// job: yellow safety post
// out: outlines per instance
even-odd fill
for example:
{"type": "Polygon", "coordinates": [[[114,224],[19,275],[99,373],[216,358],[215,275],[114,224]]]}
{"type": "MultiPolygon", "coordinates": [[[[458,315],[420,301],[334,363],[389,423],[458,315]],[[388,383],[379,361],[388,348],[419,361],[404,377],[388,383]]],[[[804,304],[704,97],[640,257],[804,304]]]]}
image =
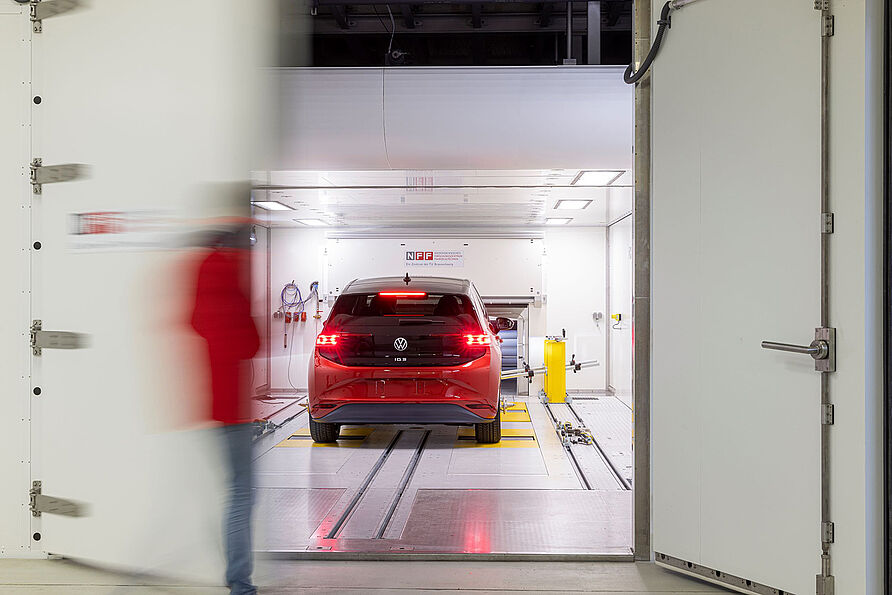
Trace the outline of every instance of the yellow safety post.
{"type": "Polygon", "coordinates": [[[546,370],[544,385],[547,402],[552,403],[565,403],[567,395],[566,388],[566,345],[563,339],[546,338],[544,348],[544,359],[546,370]]]}

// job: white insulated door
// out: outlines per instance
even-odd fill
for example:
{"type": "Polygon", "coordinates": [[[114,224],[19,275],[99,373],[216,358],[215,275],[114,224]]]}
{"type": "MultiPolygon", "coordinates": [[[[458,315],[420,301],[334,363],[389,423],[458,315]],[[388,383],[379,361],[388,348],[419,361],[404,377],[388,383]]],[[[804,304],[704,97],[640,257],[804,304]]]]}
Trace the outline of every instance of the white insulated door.
{"type": "Polygon", "coordinates": [[[42,33],[32,34],[33,68],[32,94],[42,96],[39,104],[32,102],[32,156],[42,158],[43,164],[84,163],[92,169],[87,179],[44,185],[42,195],[33,195],[31,237],[41,248],[32,250],[31,318],[42,320],[43,329],[87,334],[88,346],[73,350],[47,349],[32,358],[32,380],[42,393],[33,399],[32,478],[41,481],[43,494],[84,504],[86,516],[75,517],[46,513],[31,522],[42,538],[35,548],[124,569],[219,582],[222,578],[222,490],[220,443],[200,421],[208,406],[201,391],[206,374],[200,345],[188,326],[191,310],[189,232],[208,216],[223,215],[221,182],[248,179],[253,135],[268,110],[250,97],[259,89],[249,77],[259,49],[260,19],[268,3],[233,0],[166,1],[94,0],[82,8],[45,19],[42,33]]]}
{"type": "MultiPolygon", "coordinates": [[[[820,15],[809,2],[758,0],[742,9],[739,3],[707,2],[694,4],[676,13],[666,43],[653,68],[652,319],[652,388],[653,544],[657,562],[723,581],[752,592],[814,593],[821,552],[820,475],[820,374],[809,356],[760,349],[763,340],[809,345],[820,322],[820,15]]],[[[662,1],[653,5],[658,16],[662,1]]]]}

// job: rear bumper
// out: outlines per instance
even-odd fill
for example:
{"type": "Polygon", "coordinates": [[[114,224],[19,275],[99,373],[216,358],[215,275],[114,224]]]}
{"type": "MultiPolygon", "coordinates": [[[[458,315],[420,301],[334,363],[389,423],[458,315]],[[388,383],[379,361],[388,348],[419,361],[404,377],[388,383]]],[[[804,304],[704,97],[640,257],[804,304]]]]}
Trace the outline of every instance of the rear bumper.
{"type": "Polygon", "coordinates": [[[496,350],[494,357],[492,352],[478,359],[456,367],[356,367],[344,366],[314,354],[310,362],[309,379],[309,411],[314,420],[339,423],[475,423],[491,421],[497,415],[499,394],[500,359],[496,350]]]}
{"type": "Polygon", "coordinates": [[[316,421],[327,423],[336,423],[340,424],[351,423],[355,424],[364,423],[372,424],[377,423],[418,423],[427,424],[431,423],[462,424],[487,423],[494,420],[482,417],[457,404],[439,403],[410,404],[404,403],[357,403],[353,404],[344,404],[322,417],[313,416],[316,421]]]}

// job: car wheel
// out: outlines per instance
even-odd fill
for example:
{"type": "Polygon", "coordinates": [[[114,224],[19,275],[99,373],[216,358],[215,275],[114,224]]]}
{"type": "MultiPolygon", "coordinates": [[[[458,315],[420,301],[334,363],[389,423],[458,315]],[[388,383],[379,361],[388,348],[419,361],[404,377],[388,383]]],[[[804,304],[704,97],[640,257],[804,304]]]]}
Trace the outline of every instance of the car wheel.
{"type": "Polygon", "coordinates": [[[501,439],[501,427],[500,422],[501,410],[498,410],[497,415],[492,422],[475,424],[475,435],[477,443],[487,444],[498,443],[501,439]]]}
{"type": "Polygon", "coordinates": [[[310,418],[309,424],[311,437],[313,438],[314,442],[321,443],[329,443],[336,442],[339,437],[340,431],[340,424],[318,422],[310,418]]]}

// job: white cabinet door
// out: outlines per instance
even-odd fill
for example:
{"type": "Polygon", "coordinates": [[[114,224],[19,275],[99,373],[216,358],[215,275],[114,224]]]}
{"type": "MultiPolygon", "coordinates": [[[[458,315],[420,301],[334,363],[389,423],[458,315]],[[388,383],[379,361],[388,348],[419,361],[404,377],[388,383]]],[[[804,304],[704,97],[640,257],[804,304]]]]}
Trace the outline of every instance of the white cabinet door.
{"type": "Polygon", "coordinates": [[[221,581],[223,491],[220,450],[214,432],[199,424],[207,409],[203,347],[189,328],[192,254],[184,248],[188,232],[208,217],[224,214],[224,182],[248,179],[256,131],[267,111],[252,80],[261,57],[265,2],[242,0],[139,1],[135,0],[91,0],[85,7],[45,19],[42,32],[33,34],[33,92],[43,100],[32,105],[33,153],[47,165],[77,162],[91,166],[87,179],[46,185],[32,200],[32,240],[41,244],[32,257],[32,315],[45,329],[88,334],[88,346],[74,350],[47,349],[32,358],[33,383],[42,388],[33,408],[33,478],[42,482],[42,493],[85,504],[85,517],[44,514],[31,522],[41,536],[40,547],[49,552],[133,570],[221,581]]]}
{"type": "MultiPolygon", "coordinates": [[[[653,545],[657,562],[763,594],[765,586],[791,593],[814,593],[821,553],[820,376],[809,356],[760,349],[763,339],[809,345],[820,322],[820,214],[820,15],[809,2],[756,1],[741,9],[739,3],[708,2],[693,4],[674,15],[671,32],[653,68],[652,319],[652,391],[653,545]]],[[[662,1],[653,5],[658,16],[662,1]]]]}

